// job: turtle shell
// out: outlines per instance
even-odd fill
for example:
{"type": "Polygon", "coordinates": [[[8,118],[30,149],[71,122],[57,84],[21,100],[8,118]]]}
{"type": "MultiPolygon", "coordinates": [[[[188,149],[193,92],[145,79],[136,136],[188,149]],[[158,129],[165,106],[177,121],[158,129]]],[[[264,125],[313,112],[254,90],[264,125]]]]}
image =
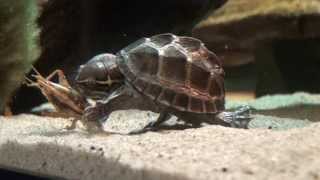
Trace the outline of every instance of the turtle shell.
{"type": "Polygon", "coordinates": [[[124,75],[129,83],[138,91],[160,104],[182,111],[201,113],[215,113],[224,110],[224,72],[221,65],[221,62],[215,54],[208,50],[200,40],[190,37],[176,36],[172,34],[161,34],[147,38],[143,38],[133,43],[122,50],[118,54],[118,63],[120,70],[124,75]]]}

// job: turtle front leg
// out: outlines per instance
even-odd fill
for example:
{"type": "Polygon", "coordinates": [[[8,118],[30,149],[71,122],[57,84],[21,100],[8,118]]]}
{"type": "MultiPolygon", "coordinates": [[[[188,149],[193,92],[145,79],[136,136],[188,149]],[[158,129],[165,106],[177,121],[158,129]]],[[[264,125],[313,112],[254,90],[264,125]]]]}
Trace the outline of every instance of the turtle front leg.
{"type": "Polygon", "coordinates": [[[81,119],[82,123],[85,125],[88,130],[88,131],[95,132],[103,131],[102,122],[106,121],[113,110],[117,109],[117,107],[113,107],[113,101],[117,99],[121,96],[128,93],[125,87],[119,87],[119,88],[110,94],[104,99],[98,101],[93,105],[87,107],[84,111],[83,117],[81,119]]]}
{"type": "Polygon", "coordinates": [[[103,121],[109,118],[109,113],[106,111],[107,103],[100,102],[96,102],[96,104],[91,106],[88,106],[84,111],[83,118],[82,116],[81,121],[85,127],[86,127],[89,132],[96,132],[103,131],[102,124],[103,121]]]}
{"type": "Polygon", "coordinates": [[[216,117],[217,118],[229,124],[230,124],[231,127],[240,128],[248,128],[248,124],[252,118],[250,114],[251,114],[251,107],[250,107],[246,105],[245,106],[241,106],[234,111],[232,112],[223,112],[219,113],[216,117]]]}

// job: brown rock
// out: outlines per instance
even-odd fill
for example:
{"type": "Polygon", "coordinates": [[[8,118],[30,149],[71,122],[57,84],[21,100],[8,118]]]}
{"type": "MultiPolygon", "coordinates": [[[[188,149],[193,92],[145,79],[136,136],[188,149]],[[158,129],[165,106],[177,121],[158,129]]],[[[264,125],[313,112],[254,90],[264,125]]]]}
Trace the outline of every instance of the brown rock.
{"type": "Polygon", "coordinates": [[[255,47],[257,47],[260,41],[269,41],[287,39],[298,39],[319,37],[319,28],[320,28],[318,20],[320,7],[320,1],[316,0],[263,0],[230,0],[219,9],[211,13],[211,15],[205,20],[201,22],[194,28],[193,32],[194,36],[203,40],[212,49],[216,50],[219,55],[224,56],[226,61],[232,61],[231,64],[239,64],[246,63],[254,59],[253,51],[255,47]]]}

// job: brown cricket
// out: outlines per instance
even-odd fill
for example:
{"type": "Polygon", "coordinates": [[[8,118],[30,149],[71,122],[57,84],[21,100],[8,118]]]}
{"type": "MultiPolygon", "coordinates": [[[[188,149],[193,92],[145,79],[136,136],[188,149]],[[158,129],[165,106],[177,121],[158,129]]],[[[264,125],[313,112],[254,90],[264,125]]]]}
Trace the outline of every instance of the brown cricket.
{"type": "Polygon", "coordinates": [[[86,98],[82,96],[75,90],[71,87],[64,74],[62,70],[58,69],[53,72],[48,76],[46,78],[41,75],[35,68],[32,69],[36,73],[31,76],[36,79],[34,81],[26,77],[27,86],[36,87],[40,89],[42,93],[53,106],[56,110],[56,112],[48,113],[50,114],[44,113],[48,115],[63,117],[72,117],[78,119],[82,117],[85,107],[89,104],[86,98]],[[57,74],[58,78],[58,83],[51,81],[57,74]]]}

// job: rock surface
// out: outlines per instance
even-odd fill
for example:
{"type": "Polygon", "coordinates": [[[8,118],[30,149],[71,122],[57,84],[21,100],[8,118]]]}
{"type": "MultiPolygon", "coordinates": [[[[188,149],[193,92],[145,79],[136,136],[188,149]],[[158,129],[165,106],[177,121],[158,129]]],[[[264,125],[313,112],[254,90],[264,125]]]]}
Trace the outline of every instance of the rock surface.
{"type": "MultiPolygon", "coordinates": [[[[62,129],[71,122],[67,119],[43,117],[31,115],[23,115],[0,118],[0,166],[50,176],[72,179],[170,179],[174,180],[183,179],[320,179],[320,138],[320,123],[314,123],[306,127],[311,122],[298,119],[281,118],[255,114],[250,127],[259,129],[236,129],[218,126],[207,126],[197,129],[175,130],[164,130],[157,132],[150,132],[140,135],[131,136],[119,134],[89,134],[80,127],[73,131],[67,131],[62,129]],[[290,124],[290,130],[284,131],[277,131],[266,129],[271,125],[285,129],[286,123],[290,124]],[[289,123],[293,121],[300,123],[289,123]]],[[[154,113],[131,110],[115,112],[110,116],[110,120],[105,125],[105,129],[120,132],[124,132],[143,126],[147,121],[156,117],[154,113]]],[[[281,108],[280,101],[290,97],[282,96],[275,97],[277,98],[267,97],[261,100],[270,105],[269,110],[275,107],[281,108]]],[[[300,104],[299,100],[304,99],[305,104],[315,97],[299,93],[292,96],[295,102],[287,102],[286,106],[300,104]]],[[[248,104],[258,107],[257,101],[248,104]]],[[[237,103],[231,104],[227,107],[234,107],[237,103]]]]}
{"type": "Polygon", "coordinates": [[[233,45],[237,45],[237,49],[241,47],[251,48],[256,46],[249,45],[253,42],[259,40],[287,39],[308,38],[314,38],[319,36],[317,20],[319,17],[320,2],[317,0],[301,1],[303,0],[267,0],[263,1],[259,0],[228,0],[222,7],[215,11],[212,11],[208,18],[199,23],[194,29],[193,34],[197,37],[203,40],[207,43],[209,47],[218,45],[227,46],[232,49],[233,45]]]}

